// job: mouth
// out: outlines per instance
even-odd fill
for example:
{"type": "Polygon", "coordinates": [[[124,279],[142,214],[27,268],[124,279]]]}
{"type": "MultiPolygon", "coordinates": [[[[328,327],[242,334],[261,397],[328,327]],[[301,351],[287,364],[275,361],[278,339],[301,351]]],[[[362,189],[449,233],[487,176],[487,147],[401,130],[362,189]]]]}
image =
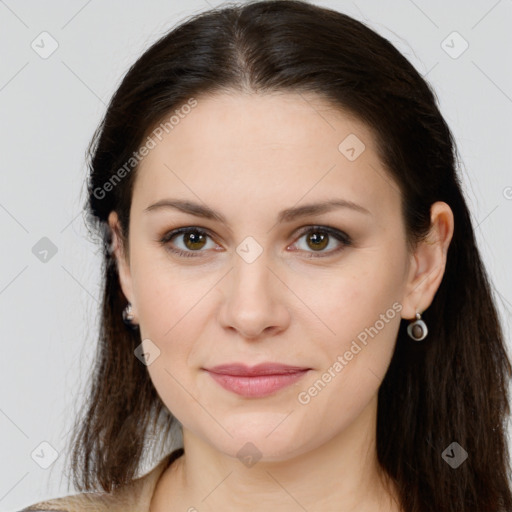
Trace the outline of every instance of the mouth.
{"type": "Polygon", "coordinates": [[[252,367],[241,364],[235,363],[217,366],[205,370],[215,382],[225,389],[238,395],[251,398],[259,398],[271,395],[286,387],[291,385],[301,379],[311,369],[308,368],[270,363],[265,363],[252,367]]]}

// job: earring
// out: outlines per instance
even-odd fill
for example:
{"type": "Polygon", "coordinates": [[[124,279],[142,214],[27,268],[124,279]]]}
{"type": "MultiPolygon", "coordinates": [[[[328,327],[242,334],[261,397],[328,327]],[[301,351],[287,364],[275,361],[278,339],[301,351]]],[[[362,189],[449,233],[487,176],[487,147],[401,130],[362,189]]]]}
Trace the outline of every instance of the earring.
{"type": "Polygon", "coordinates": [[[416,341],[420,341],[424,339],[427,335],[428,331],[427,327],[425,323],[421,318],[421,314],[416,312],[416,320],[410,322],[407,328],[407,332],[410,337],[416,341]]]}
{"type": "Polygon", "coordinates": [[[131,303],[128,303],[127,305],[122,312],[122,317],[123,321],[125,324],[133,329],[137,328],[137,324],[133,324],[133,320],[134,318],[133,309],[131,303]]]}

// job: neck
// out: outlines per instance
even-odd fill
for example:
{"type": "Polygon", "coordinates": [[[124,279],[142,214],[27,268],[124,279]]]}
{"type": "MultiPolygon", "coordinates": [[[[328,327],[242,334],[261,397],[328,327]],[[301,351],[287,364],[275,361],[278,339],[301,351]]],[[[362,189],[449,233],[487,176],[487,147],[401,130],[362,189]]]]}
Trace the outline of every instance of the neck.
{"type": "Polygon", "coordinates": [[[379,467],[376,454],[376,409],[377,402],[376,397],[354,423],[340,434],[316,448],[291,458],[279,461],[267,461],[263,458],[248,468],[239,460],[221,453],[190,431],[183,428],[184,454],[164,473],[155,491],[151,511],[189,510],[194,512],[248,510],[255,512],[273,510],[284,512],[335,510],[339,512],[394,512],[400,510],[393,498],[394,491],[379,467]]]}

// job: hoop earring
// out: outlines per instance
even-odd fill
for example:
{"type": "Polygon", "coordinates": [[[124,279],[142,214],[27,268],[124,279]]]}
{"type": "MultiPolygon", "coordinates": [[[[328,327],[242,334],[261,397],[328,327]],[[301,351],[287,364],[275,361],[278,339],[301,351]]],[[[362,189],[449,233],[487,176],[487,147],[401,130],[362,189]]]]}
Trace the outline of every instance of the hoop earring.
{"type": "Polygon", "coordinates": [[[130,327],[130,328],[135,329],[138,327],[136,323],[135,325],[133,322],[134,317],[133,310],[131,303],[128,303],[126,307],[123,309],[122,313],[122,317],[124,324],[130,327]]]}
{"type": "Polygon", "coordinates": [[[413,340],[418,341],[422,340],[426,337],[428,333],[428,329],[425,323],[421,318],[421,314],[416,312],[416,320],[410,322],[407,328],[407,333],[413,340]]]}

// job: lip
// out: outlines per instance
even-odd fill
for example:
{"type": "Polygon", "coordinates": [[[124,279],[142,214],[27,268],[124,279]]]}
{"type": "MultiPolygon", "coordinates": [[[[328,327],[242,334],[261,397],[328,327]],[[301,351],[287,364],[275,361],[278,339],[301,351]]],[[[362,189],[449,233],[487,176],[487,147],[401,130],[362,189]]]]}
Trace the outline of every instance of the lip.
{"type": "Polygon", "coordinates": [[[274,363],[264,363],[251,367],[241,363],[231,363],[229,364],[219,365],[205,370],[217,383],[225,389],[241,396],[256,398],[268,396],[294,383],[303,377],[311,368],[300,367],[274,363]]]}

